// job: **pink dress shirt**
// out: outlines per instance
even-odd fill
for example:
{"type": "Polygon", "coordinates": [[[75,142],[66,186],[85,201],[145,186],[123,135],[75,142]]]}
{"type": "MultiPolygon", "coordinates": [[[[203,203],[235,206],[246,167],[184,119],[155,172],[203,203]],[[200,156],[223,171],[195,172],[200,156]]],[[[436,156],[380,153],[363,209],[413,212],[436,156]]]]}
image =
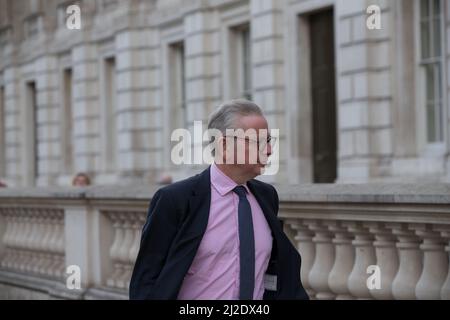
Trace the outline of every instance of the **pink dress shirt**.
{"type": "MultiPolygon", "coordinates": [[[[185,277],[178,295],[178,299],[205,300],[239,300],[239,275],[240,269],[238,223],[238,196],[232,191],[237,185],[234,181],[223,173],[214,163],[210,168],[211,186],[211,203],[207,227],[195,257],[185,277]]],[[[247,198],[251,206],[255,241],[255,287],[253,296],[255,300],[262,300],[264,292],[264,277],[270,258],[272,247],[272,237],[270,228],[256,199],[245,184],[244,187],[248,190],[247,198]]]]}

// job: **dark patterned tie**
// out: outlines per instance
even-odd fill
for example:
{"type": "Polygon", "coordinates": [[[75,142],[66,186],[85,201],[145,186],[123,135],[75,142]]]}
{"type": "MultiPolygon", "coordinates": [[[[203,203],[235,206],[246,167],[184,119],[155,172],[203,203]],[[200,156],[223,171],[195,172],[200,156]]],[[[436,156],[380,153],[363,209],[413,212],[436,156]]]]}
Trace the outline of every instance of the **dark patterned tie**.
{"type": "Polygon", "coordinates": [[[232,190],[239,196],[238,215],[240,250],[240,300],[252,300],[253,298],[255,273],[255,251],[254,234],[252,216],[250,204],[246,196],[246,189],[242,186],[237,186],[232,190]]]}

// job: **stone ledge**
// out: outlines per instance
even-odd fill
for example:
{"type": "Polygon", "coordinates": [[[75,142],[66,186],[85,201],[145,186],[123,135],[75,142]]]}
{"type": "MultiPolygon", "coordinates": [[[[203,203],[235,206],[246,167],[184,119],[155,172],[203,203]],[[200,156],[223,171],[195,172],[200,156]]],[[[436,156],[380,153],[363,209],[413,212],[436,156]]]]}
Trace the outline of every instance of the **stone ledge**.
{"type": "Polygon", "coordinates": [[[65,283],[59,281],[46,278],[38,278],[38,277],[25,274],[2,270],[0,270],[0,283],[14,288],[29,290],[32,292],[40,292],[44,294],[48,294],[50,298],[59,299],[82,299],[84,294],[84,290],[70,290],[66,288],[65,283]]]}
{"type": "Polygon", "coordinates": [[[126,292],[122,290],[114,289],[103,287],[98,287],[94,288],[88,288],[84,296],[84,299],[89,300],[128,300],[128,292],[126,292]]]}
{"type": "Polygon", "coordinates": [[[287,185],[275,185],[281,202],[342,202],[365,203],[399,203],[432,204],[450,204],[450,184],[377,184],[319,184],[287,185]]]}
{"type": "MultiPolygon", "coordinates": [[[[9,287],[13,290],[22,290],[27,291],[30,297],[40,294],[43,296],[47,296],[51,299],[59,299],[78,300],[82,299],[89,300],[128,300],[128,293],[123,290],[113,289],[105,287],[95,287],[82,290],[70,290],[66,288],[65,283],[58,281],[44,278],[40,278],[26,274],[13,272],[4,270],[0,270],[0,289],[2,286],[9,287]]],[[[2,292],[1,296],[8,296],[8,293],[2,292]]]]}
{"type": "MultiPolygon", "coordinates": [[[[281,202],[328,202],[375,203],[450,204],[450,184],[437,183],[439,184],[385,184],[375,183],[373,184],[325,184],[275,185],[281,202]]],[[[64,187],[13,188],[0,189],[0,199],[36,199],[95,200],[140,200],[149,201],[153,194],[162,186],[156,185],[132,185],[128,186],[93,186],[84,188],[64,187]]]]}

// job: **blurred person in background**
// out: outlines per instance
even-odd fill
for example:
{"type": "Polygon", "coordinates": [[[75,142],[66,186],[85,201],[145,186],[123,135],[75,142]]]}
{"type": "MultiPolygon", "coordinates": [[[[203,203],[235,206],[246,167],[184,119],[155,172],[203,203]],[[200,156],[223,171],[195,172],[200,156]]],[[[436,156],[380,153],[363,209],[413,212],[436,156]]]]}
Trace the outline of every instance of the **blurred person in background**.
{"type": "Polygon", "coordinates": [[[72,186],[77,186],[82,187],[91,185],[91,181],[89,177],[86,173],[77,173],[74,177],[72,181],[72,186]]]}

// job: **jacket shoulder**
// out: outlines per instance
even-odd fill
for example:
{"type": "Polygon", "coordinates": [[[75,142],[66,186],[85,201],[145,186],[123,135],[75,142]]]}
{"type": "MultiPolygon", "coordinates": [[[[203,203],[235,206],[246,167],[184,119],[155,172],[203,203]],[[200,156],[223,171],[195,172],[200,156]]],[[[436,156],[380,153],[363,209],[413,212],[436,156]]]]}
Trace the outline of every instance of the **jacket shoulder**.
{"type": "Polygon", "coordinates": [[[195,189],[200,179],[201,174],[197,174],[188,178],[178,181],[162,187],[157,190],[157,193],[168,195],[173,199],[180,199],[189,197],[195,189]]]}
{"type": "Polygon", "coordinates": [[[277,192],[274,186],[270,184],[259,180],[253,179],[252,178],[252,183],[258,188],[263,191],[269,192],[273,192],[273,193],[277,194],[277,192]]]}

